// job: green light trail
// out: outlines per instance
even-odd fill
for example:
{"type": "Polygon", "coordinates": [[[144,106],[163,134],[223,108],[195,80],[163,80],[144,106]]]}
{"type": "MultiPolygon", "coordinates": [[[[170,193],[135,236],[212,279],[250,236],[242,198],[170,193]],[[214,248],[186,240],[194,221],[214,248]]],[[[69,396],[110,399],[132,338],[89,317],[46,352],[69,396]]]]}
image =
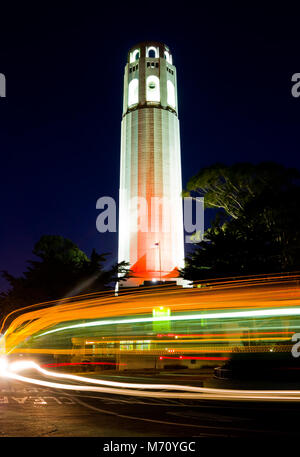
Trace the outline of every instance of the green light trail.
{"type": "Polygon", "coordinates": [[[229,319],[236,318],[255,317],[262,318],[269,317],[292,316],[300,316],[300,308],[289,308],[254,310],[241,311],[225,312],[203,313],[183,315],[152,317],[133,318],[109,320],[101,320],[67,326],[47,331],[34,337],[35,338],[54,333],[71,329],[80,328],[121,324],[152,323],[152,322],[173,321],[194,320],[203,319],[229,319]]]}

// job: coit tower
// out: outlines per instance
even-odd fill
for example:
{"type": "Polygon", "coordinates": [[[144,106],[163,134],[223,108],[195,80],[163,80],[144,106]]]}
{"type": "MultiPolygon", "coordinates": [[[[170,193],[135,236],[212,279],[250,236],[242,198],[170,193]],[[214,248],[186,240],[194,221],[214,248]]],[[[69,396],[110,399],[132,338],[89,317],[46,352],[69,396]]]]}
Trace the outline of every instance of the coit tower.
{"type": "Polygon", "coordinates": [[[119,247],[118,260],[129,262],[133,275],[126,285],[139,285],[146,281],[164,281],[175,280],[179,282],[178,269],[183,267],[184,255],[182,200],[181,163],[176,71],[170,50],[166,45],[158,42],[144,42],[136,45],[129,50],[124,77],[123,112],[121,128],[121,149],[119,211],[119,247]]]}

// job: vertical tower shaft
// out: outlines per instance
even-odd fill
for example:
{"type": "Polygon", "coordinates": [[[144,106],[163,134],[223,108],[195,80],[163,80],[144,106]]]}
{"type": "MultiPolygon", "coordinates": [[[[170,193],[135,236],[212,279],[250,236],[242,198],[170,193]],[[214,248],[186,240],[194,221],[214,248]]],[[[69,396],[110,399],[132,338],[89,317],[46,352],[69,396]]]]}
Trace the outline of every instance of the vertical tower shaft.
{"type": "Polygon", "coordinates": [[[129,51],[124,77],[123,113],[121,131],[121,152],[119,218],[119,261],[128,261],[135,277],[130,281],[132,285],[137,285],[146,280],[169,280],[178,277],[177,269],[183,267],[184,251],[183,230],[180,143],[177,96],[176,72],[169,49],[166,45],[155,42],[145,42],[137,45],[129,51]]]}

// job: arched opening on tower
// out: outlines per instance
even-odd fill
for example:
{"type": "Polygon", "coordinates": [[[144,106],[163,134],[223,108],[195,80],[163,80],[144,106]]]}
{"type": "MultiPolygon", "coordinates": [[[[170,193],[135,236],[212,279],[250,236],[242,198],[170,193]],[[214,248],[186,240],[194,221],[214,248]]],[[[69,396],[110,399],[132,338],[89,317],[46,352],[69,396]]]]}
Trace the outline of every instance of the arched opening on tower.
{"type": "Polygon", "coordinates": [[[151,75],[147,77],[146,84],[146,97],[147,101],[156,102],[160,102],[160,84],[159,79],[156,75],[151,75]]]}
{"type": "Polygon", "coordinates": [[[164,51],[164,58],[166,59],[168,63],[172,65],[172,58],[171,54],[167,51],[164,51]]]}
{"type": "Polygon", "coordinates": [[[159,52],[157,48],[153,46],[151,46],[147,48],[147,57],[152,58],[158,58],[159,56],[159,52]]]}
{"type": "Polygon", "coordinates": [[[174,84],[169,80],[167,82],[167,101],[168,105],[175,109],[176,107],[175,90],[174,84]]]}
{"type": "Polygon", "coordinates": [[[131,80],[128,86],[128,107],[130,107],[136,104],[138,104],[138,89],[139,83],[137,78],[135,78],[131,80]]]}
{"type": "Polygon", "coordinates": [[[130,63],[132,63],[139,59],[140,53],[139,49],[136,49],[130,53],[130,63]]]}

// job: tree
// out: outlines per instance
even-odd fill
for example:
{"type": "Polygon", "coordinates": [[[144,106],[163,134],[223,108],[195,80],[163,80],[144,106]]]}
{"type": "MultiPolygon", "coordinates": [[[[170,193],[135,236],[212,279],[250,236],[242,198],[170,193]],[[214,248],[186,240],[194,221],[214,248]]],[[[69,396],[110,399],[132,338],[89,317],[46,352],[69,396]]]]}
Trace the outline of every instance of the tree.
{"type": "Polygon", "coordinates": [[[10,289],[6,292],[0,295],[0,306],[8,310],[21,307],[38,302],[53,300],[80,293],[87,293],[107,289],[110,283],[126,279],[129,275],[128,265],[124,263],[113,265],[110,269],[105,269],[104,266],[108,254],[99,254],[93,249],[90,258],[71,241],[60,236],[45,235],[34,245],[33,254],[40,260],[29,260],[27,270],[19,277],[15,277],[6,271],[2,271],[2,276],[7,280],[10,285],[10,289]]]}
{"type": "Polygon", "coordinates": [[[186,189],[183,193],[184,196],[199,196],[204,197],[205,208],[213,208],[222,209],[232,218],[237,219],[243,212],[247,203],[257,197],[267,189],[277,192],[293,186],[300,181],[300,172],[296,169],[290,168],[286,168],[282,165],[271,162],[264,162],[257,165],[246,163],[238,163],[229,167],[220,163],[204,168],[196,175],[188,181],[186,189]]]}
{"type": "Polygon", "coordinates": [[[206,207],[217,207],[219,211],[210,228],[206,231],[204,241],[196,245],[194,251],[187,256],[185,267],[181,272],[184,278],[192,280],[215,276],[250,274],[300,270],[300,236],[299,232],[300,222],[299,208],[300,200],[299,171],[271,163],[264,163],[259,165],[239,164],[229,167],[225,167],[218,165],[210,167],[214,170],[212,174],[206,169],[198,174],[199,177],[198,185],[193,177],[193,188],[205,195],[206,207]],[[204,194],[206,188],[208,197],[204,194]],[[238,206],[234,203],[239,200],[238,206]],[[235,189],[241,189],[240,193],[235,189]]]}

